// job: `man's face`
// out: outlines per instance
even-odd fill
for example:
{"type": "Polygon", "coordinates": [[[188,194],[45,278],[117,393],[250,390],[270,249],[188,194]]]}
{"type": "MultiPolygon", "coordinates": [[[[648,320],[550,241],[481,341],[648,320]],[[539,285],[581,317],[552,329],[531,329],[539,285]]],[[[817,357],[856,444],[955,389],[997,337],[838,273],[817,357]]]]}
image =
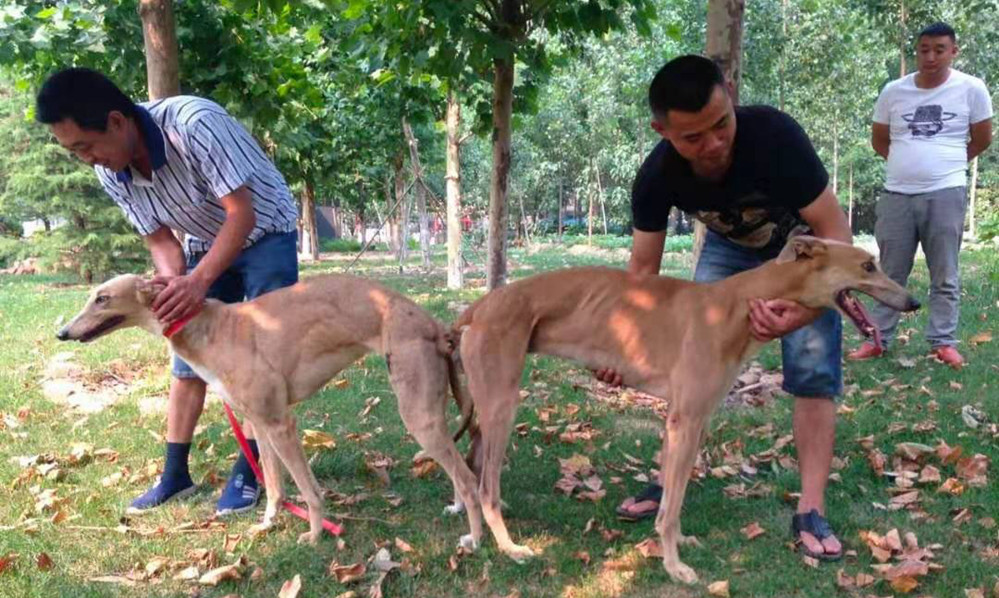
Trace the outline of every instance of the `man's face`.
{"type": "Polygon", "coordinates": [[[919,72],[925,76],[935,76],[947,72],[958,53],[958,48],[948,35],[942,36],[923,36],[919,38],[916,49],[917,65],[919,72]]]}
{"type": "Polygon", "coordinates": [[[696,175],[707,178],[721,178],[730,167],[736,128],[734,109],[729,95],[722,86],[718,85],[714,89],[708,103],[698,112],[669,111],[665,118],[653,120],[652,127],[661,135],[668,140],[682,157],[689,161],[696,175]]]}
{"type": "Polygon", "coordinates": [[[67,118],[50,125],[50,130],[61,145],[89,165],[100,165],[115,171],[125,170],[132,158],[133,142],[129,133],[129,120],[119,112],[114,111],[109,114],[107,128],[104,132],[80,128],[73,119],[67,118]]]}

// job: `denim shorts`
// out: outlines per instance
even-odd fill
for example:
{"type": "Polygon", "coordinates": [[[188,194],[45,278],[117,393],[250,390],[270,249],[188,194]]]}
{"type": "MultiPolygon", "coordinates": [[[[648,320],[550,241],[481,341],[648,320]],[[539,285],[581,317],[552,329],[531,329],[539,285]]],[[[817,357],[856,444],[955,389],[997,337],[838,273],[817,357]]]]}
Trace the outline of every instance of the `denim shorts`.
{"type": "MultiPolygon", "coordinates": [[[[217,299],[227,303],[235,303],[252,299],[273,290],[293,285],[298,281],[297,244],[297,232],[267,234],[241,252],[227,270],[212,284],[207,293],[207,297],[217,299]]],[[[199,378],[190,366],[175,354],[173,359],[172,376],[179,378],[199,378]]],[[[187,271],[192,271],[204,256],[204,252],[187,256],[187,271]]]]}
{"type": "MultiPolygon", "coordinates": [[[[782,337],[783,390],[797,397],[822,398],[832,398],[842,393],[842,324],[839,312],[829,309],[811,324],[782,337]]],[[[716,233],[708,231],[695,273],[695,280],[699,282],[713,282],[756,267],[779,254],[781,247],[767,248],[759,250],[744,247],[736,244],[716,233]]]]}

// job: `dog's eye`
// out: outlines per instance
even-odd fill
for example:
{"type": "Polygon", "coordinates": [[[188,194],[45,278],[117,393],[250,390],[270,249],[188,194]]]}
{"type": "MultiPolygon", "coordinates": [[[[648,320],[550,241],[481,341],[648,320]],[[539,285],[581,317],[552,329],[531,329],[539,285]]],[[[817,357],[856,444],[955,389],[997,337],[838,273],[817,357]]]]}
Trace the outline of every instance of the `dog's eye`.
{"type": "Polygon", "coordinates": [[[863,264],[862,267],[866,272],[871,273],[875,272],[876,268],[875,263],[874,265],[873,261],[868,261],[863,264]]]}
{"type": "Polygon", "coordinates": [[[103,304],[107,302],[110,298],[109,296],[105,295],[103,296],[98,296],[95,300],[95,304],[103,304]]]}

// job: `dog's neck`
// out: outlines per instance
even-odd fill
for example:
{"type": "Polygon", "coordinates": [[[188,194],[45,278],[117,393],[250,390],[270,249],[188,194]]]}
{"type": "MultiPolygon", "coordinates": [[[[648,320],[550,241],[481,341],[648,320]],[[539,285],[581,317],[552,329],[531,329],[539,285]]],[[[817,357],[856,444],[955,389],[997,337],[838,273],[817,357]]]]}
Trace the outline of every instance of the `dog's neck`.
{"type": "Polygon", "coordinates": [[[748,299],[783,299],[791,301],[800,301],[805,286],[804,282],[815,266],[805,261],[797,261],[781,263],[770,261],[760,267],[737,274],[721,281],[717,284],[729,286],[734,290],[732,296],[748,306],[748,299]]]}
{"type": "Polygon", "coordinates": [[[194,318],[201,313],[202,308],[198,308],[198,309],[185,315],[172,323],[163,330],[163,336],[169,339],[179,332],[194,318]]]}

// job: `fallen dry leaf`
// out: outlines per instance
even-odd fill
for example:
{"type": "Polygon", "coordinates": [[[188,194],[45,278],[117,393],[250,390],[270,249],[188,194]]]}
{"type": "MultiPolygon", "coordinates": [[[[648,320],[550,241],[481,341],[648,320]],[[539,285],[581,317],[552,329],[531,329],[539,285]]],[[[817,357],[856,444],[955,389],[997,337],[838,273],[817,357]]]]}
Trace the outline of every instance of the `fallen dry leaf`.
{"type": "Polygon", "coordinates": [[[118,584],[133,587],[137,585],[137,582],[127,577],[110,575],[112,576],[100,576],[87,578],[88,581],[102,583],[107,583],[118,584]]]}
{"type": "Polygon", "coordinates": [[[224,539],[223,548],[224,552],[229,553],[234,552],[238,544],[242,537],[242,534],[226,534],[224,539]]]}
{"type": "Polygon", "coordinates": [[[927,464],[920,472],[918,480],[919,483],[931,483],[940,482],[941,478],[940,472],[937,468],[927,464]]]}
{"type": "Polygon", "coordinates": [[[992,341],[992,335],[990,331],[984,331],[977,334],[970,338],[968,341],[976,345],[987,343],[992,341]]]}
{"type": "Polygon", "coordinates": [[[918,586],[918,582],[915,578],[903,576],[891,580],[890,585],[896,591],[900,593],[909,593],[918,586]]]}
{"type": "Polygon", "coordinates": [[[226,565],[207,572],[197,582],[202,585],[215,586],[224,581],[231,580],[235,581],[242,578],[237,565],[226,565]]]}
{"type": "Polygon", "coordinates": [[[180,571],[171,578],[175,581],[192,581],[198,579],[200,576],[200,571],[198,567],[193,565],[180,571]]]}
{"type": "Polygon", "coordinates": [[[279,591],[278,598],[297,598],[302,586],[300,574],[296,574],[291,580],[286,580],[279,591]]]}
{"type": "Polygon", "coordinates": [[[366,567],[364,563],[357,563],[350,565],[340,565],[334,560],[329,567],[328,572],[332,576],[341,584],[347,584],[363,578],[366,572],[366,567]]]}
{"type": "Polygon", "coordinates": [[[757,522],[753,522],[748,525],[740,529],[741,533],[749,540],[751,540],[765,533],[765,529],[760,526],[757,522]]]}
{"type": "Polygon", "coordinates": [[[14,568],[17,559],[19,555],[15,553],[8,553],[0,558],[0,574],[8,571],[14,568]]]}
{"type": "Polygon", "coordinates": [[[46,552],[42,552],[37,555],[36,560],[36,565],[39,570],[46,571],[51,569],[55,566],[50,556],[46,552]]]}
{"type": "Polygon", "coordinates": [[[914,560],[907,560],[898,565],[892,567],[884,573],[884,578],[888,580],[893,580],[902,577],[909,577],[913,578],[927,575],[929,572],[928,563],[914,560]]]}
{"type": "Polygon", "coordinates": [[[405,553],[413,552],[411,551],[413,550],[412,546],[397,536],[395,539],[395,546],[401,551],[405,553]]]}
{"type": "Polygon", "coordinates": [[[429,475],[440,468],[437,462],[431,459],[426,459],[417,463],[411,468],[411,472],[414,477],[423,478],[429,475]]]}
{"type": "Polygon", "coordinates": [[[978,588],[968,588],[964,590],[965,598],[985,598],[984,592],[978,588]]]}
{"type": "Polygon", "coordinates": [[[646,558],[662,558],[663,555],[661,543],[658,538],[649,538],[635,545],[635,547],[642,556],[646,558]]]}
{"type": "Polygon", "coordinates": [[[949,478],[937,489],[937,493],[947,493],[956,496],[960,496],[964,491],[964,486],[960,481],[955,478],[949,478]]]}
{"type": "Polygon", "coordinates": [[[729,589],[729,583],[728,579],[723,581],[717,581],[708,585],[708,593],[712,596],[727,598],[730,596],[729,589]]]}
{"type": "Polygon", "coordinates": [[[303,435],[302,443],[305,450],[334,449],[336,446],[335,439],[329,434],[316,430],[305,429],[303,435]]]}
{"type": "Polygon", "coordinates": [[[590,554],[586,551],[577,551],[573,556],[587,566],[590,564],[591,560],[590,554]]]}
{"type": "Polygon", "coordinates": [[[808,566],[814,568],[819,568],[819,563],[818,559],[805,555],[803,555],[802,558],[803,562],[808,566]]]}
{"type": "Polygon", "coordinates": [[[852,589],[855,585],[855,581],[853,577],[846,574],[844,569],[839,569],[837,572],[836,582],[838,587],[846,589],[852,589]]]}
{"type": "Polygon", "coordinates": [[[858,588],[861,588],[871,584],[875,583],[876,579],[875,577],[869,574],[865,573],[857,573],[856,581],[858,588]]]}

